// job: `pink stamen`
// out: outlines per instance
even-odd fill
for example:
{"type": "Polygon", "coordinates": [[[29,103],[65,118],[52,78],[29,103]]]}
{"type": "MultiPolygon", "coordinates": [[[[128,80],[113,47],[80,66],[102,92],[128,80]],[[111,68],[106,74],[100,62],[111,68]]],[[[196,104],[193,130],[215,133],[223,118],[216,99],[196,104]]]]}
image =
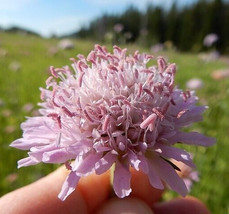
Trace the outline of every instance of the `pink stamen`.
{"type": "Polygon", "coordinates": [[[103,53],[104,54],[106,54],[107,53],[105,47],[99,46],[101,45],[96,44],[95,46],[95,50],[96,49],[103,53]]]}
{"type": "Polygon", "coordinates": [[[110,115],[106,115],[102,126],[102,131],[107,131],[109,125],[110,119],[110,115]]]}
{"type": "Polygon", "coordinates": [[[118,70],[115,66],[111,65],[108,65],[108,68],[112,70],[117,72],[118,70]]]}
{"type": "Polygon", "coordinates": [[[85,60],[85,59],[84,55],[80,54],[78,54],[77,57],[81,60],[85,60]]]}
{"type": "Polygon", "coordinates": [[[141,71],[141,72],[149,74],[153,72],[152,71],[148,69],[144,69],[139,71],[141,71]]]}
{"type": "Polygon", "coordinates": [[[79,75],[78,80],[79,87],[81,87],[83,82],[83,78],[85,74],[85,72],[81,72],[79,75]]]}
{"type": "Polygon", "coordinates": [[[114,48],[113,46],[114,51],[118,51],[119,55],[121,53],[122,49],[115,45],[114,48]]]}
{"type": "Polygon", "coordinates": [[[53,76],[57,78],[58,78],[57,72],[56,71],[54,67],[55,66],[50,66],[50,71],[53,76]]]}
{"type": "Polygon", "coordinates": [[[153,113],[145,119],[140,125],[141,128],[143,129],[147,128],[150,124],[153,124],[154,125],[157,118],[157,115],[154,113],[153,113]]]}
{"type": "Polygon", "coordinates": [[[118,78],[120,82],[122,87],[126,86],[125,85],[125,80],[123,75],[120,71],[118,74],[118,78]]]}
{"type": "Polygon", "coordinates": [[[53,79],[53,76],[51,76],[46,80],[46,84],[48,87],[53,79]]]}
{"type": "Polygon", "coordinates": [[[67,116],[72,117],[76,116],[76,114],[71,112],[64,106],[61,107],[63,111],[67,116]]]}
{"type": "Polygon", "coordinates": [[[96,64],[96,56],[94,51],[91,51],[88,56],[87,59],[89,61],[93,63],[94,64],[96,64]]]}
{"type": "Polygon", "coordinates": [[[155,108],[153,108],[152,111],[159,117],[160,117],[161,120],[164,119],[164,114],[163,116],[162,112],[155,108]]]}
{"type": "Polygon", "coordinates": [[[85,114],[86,119],[93,123],[94,121],[89,115],[87,111],[85,110],[83,110],[84,116],[85,114]]]}
{"type": "Polygon", "coordinates": [[[153,98],[154,98],[154,96],[152,92],[148,89],[145,88],[143,89],[144,91],[145,92],[153,98]]]}
{"type": "Polygon", "coordinates": [[[166,68],[165,72],[166,72],[170,73],[174,75],[176,72],[176,66],[173,62],[173,64],[171,64],[166,68]]]}
{"type": "Polygon", "coordinates": [[[72,170],[72,167],[70,161],[66,161],[65,164],[66,169],[71,170],[72,170]]]}
{"type": "Polygon", "coordinates": [[[159,57],[157,61],[158,65],[158,70],[159,72],[163,72],[165,70],[166,66],[166,62],[164,58],[163,57],[159,57]]]}
{"type": "Polygon", "coordinates": [[[140,84],[139,82],[138,87],[137,97],[140,97],[142,93],[143,89],[143,86],[141,82],[140,84]]]}
{"type": "Polygon", "coordinates": [[[181,111],[177,114],[177,118],[179,119],[182,115],[188,111],[188,109],[185,109],[181,111]]]}
{"type": "Polygon", "coordinates": [[[124,144],[125,143],[119,142],[118,146],[121,151],[125,151],[126,147],[124,144]]]}
{"type": "Polygon", "coordinates": [[[55,88],[53,91],[52,100],[52,102],[55,107],[61,107],[55,102],[56,90],[55,88]]]}

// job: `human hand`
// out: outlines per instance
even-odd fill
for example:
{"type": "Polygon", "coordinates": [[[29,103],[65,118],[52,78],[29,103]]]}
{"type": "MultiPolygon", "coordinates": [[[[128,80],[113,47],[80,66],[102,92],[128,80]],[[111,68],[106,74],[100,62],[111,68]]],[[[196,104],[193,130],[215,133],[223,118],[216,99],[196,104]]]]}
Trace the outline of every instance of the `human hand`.
{"type": "Polygon", "coordinates": [[[139,172],[132,170],[132,178],[131,182],[132,190],[131,196],[123,199],[121,199],[114,197],[110,197],[111,188],[110,181],[110,172],[99,175],[94,174],[87,177],[81,178],[79,183],[76,189],[65,201],[61,201],[57,196],[65,179],[68,171],[62,167],[54,172],[36,182],[7,194],[0,199],[0,209],[2,214],[55,214],[87,214],[91,213],[104,214],[122,214],[126,213],[131,214],[152,214],[177,213],[187,214],[191,213],[200,214],[209,214],[209,212],[204,204],[196,198],[191,197],[179,198],[171,200],[171,201],[158,203],[159,200],[163,193],[163,191],[152,188],[148,181],[148,177],[141,172],[139,172]]]}

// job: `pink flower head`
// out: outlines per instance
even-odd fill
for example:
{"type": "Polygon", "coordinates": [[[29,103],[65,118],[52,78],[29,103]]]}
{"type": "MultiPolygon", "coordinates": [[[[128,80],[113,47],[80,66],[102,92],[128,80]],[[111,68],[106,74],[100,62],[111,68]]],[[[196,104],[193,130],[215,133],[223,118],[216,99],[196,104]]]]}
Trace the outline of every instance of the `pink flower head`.
{"type": "Polygon", "coordinates": [[[46,82],[47,88],[41,90],[41,97],[43,101],[40,105],[41,116],[29,118],[21,126],[24,132],[23,137],[13,142],[11,146],[24,150],[29,150],[28,157],[18,161],[18,167],[33,165],[41,162],[50,163],[64,163],[70,172],[59,195],[60,200],[64,200],[75,188],[80,178],[92,173],[101,174],[114,166],[113,188],[117,196],[123,198],[131,193],[130,181],[131,177],[129,169],[131,166],[136,170],[140,170],[147,174],[150,182],[153,187],[160,189],[164,189],[164,181],[172,189],[184,196],[187,194],[187,187],[176,171],[180,169],[169,160],[171,158],[182,162],[191,167],[195,167],[188,152],[175,147],[176,143],[184,143],[205,146],[209,146],[215,143],[213,139],[196,132],[181,132],[182,128],[202,119],[202,114],[206,106],[196,106],[197,98],[193,92],[185,92],[173,86],[176,69],[175,64],[168,64],[162,56],[157,59],[157,64],[153,66],[147,66],[148,62],[152,60],[153,56],[136,52],[132,55],[126,55],[127,50],[114,46],[113,53],[109,53],[105,47],[95,45],[95,49],[86,57],[78,54],[78,59],[72,59],[73,72],[68,66],[61,68],[50,67],[52,75],[46,82]]]}

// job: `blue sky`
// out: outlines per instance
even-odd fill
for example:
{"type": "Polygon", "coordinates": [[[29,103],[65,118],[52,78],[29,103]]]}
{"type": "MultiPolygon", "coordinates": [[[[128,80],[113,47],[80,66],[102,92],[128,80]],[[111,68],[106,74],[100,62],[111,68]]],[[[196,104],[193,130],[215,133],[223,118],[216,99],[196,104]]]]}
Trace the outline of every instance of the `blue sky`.
{"type": "Polygon", "coordinates": [[[15,25],[27,28],[35,31],[45,36],[49,36],[54,33],[58,35],[62,35],[68,33],[74,32],[82,26],[90,22],[94,18],[99,16],[104,13],[120,13],[125,10],[128,5],[132,4],[139,8],[139,9],[144,10],[148,2],[157,5],[162,5],[162,4],[167,6],[171,5],[173,1],[175,1],[179,4],[189,4],[196,1],[196,0],[0,0],[0,26],[5,27],[15,26],[15,25]]]}

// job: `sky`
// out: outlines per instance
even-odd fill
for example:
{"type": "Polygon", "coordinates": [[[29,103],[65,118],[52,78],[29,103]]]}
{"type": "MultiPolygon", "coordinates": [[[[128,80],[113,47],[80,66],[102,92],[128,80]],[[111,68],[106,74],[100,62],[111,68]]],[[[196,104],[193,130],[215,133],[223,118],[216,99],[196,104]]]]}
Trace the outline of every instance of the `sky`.
{"type": "Polygon", "coordinates": [[[19,26],[37,32],[43,36],[48,37],[54,34],[59,36],[74,32],[75,32],[83,26],[87,24],[94,19],[105,13],[121,13],[130,5],[134,5],[141,10],[145,10],[147,3],[152,3],[155,5],[163,5],[164,7],[168,7],[175,1],[180,5],[190,4],[196,1],[196,0],[0,0],[0,27],[6,28],[14,26],[19,26]]]}

